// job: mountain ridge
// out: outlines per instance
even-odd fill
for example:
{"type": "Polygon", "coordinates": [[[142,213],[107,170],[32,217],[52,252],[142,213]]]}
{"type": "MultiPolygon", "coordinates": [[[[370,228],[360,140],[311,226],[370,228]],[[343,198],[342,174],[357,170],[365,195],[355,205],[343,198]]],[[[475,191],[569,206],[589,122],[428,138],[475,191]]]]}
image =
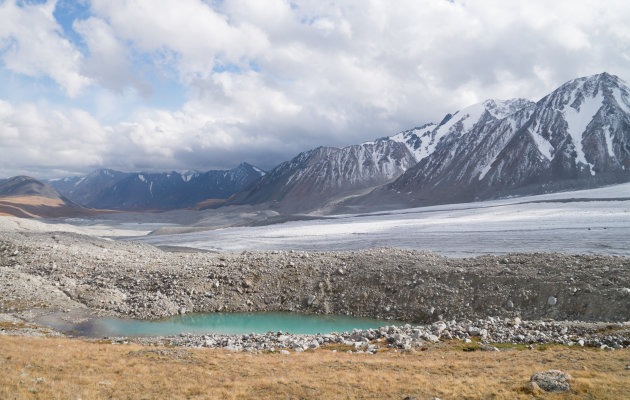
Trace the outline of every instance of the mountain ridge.
{"type": "Polygon", "coordinates": [[[386,207],[408,207],[453,202],[463,202],[488,199],[510,195],[536,194],[560,190],[585,188],[630,181],[630,90],[625,82],[613,75],[603,73],[569,81],[535,103],[525,103],[522,108],[499,119],[486,117],[465,136],[455,131],[443,136],[433,153],[408,170],[395,181],[376,189],[370,193],[347,201],[337,211],[386,207]]]}
{"type": "Polygon", "coordinates": [[[382,138],[356,145],[347,146],[342,148],[321,146],[301,153],[292,159],[282,163],[245,189],[231,197],[224,205],[240,205],[249,204],[266,206],[286,212],[301,212],[310,211],[324,206],[329,202],[349,194],[385,183],[394,179],[417,162],[413,147],[417,139],[413,137],[414,133],[410,131],[397,140],[382,138]]]}
{"type": "Polygon", "coordinates": [[[72,200],[80,204],[95,208],[103,208],[121,210],[163,210],[185,208],[209,199],[225,199],[265,174],[263,170],[247,163],[242,163],[230,170],[191,171],[154,173],[150,172],[122,172],[109,169],[101,169],[84,176],[49,181],[52,186],[72,200]]]}
{"type": "Polygon", "coordinates": [[[342,148],[322,146],[302,152],[290,160],[280,164],[267,173],[245,162],[232,170],[203,172],[193,171],[158,173],[135,172],[131,173],[102,169],[85,176],[49,182],[72,201],[91,207],[126,210],[162,210],[190,207],[201,209],[235,205],[247,205],[275,210],[282,213],[347,212],[409,207],[452,202],[466,202],[507,196],[545,193],[560,190],[587,188],[630,181],[630,89],[625,81],[606,72],[570,80],[536,102],[520,98],[505,100],[489,99],[445,115],[439,123],[429,123],[386,137],[342,148]]]}

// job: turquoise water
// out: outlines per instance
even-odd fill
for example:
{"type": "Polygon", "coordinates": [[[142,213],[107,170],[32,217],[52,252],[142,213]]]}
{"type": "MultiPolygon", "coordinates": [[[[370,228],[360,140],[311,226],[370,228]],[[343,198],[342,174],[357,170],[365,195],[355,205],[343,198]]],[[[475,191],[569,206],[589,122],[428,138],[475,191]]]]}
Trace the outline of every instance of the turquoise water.
{"type": "Polygon", "coordinates": [[[366,329],[395,324],[405,324],[397,321],[356,318],[343,316],[315,315],[292,313],[273,313],[225,313],[191,314],[155,321],[148,321],[105,318],[91,320],[87,323],[76,326],[71,329],[76,333],[93,337],[110,336],[149,336],[176,335],[182,333],[204,334],[211,333],[234,334],[264,333],[282,331],[286,333],[303,334],[310,334],[352,331],[354,329],[366,329]]]}

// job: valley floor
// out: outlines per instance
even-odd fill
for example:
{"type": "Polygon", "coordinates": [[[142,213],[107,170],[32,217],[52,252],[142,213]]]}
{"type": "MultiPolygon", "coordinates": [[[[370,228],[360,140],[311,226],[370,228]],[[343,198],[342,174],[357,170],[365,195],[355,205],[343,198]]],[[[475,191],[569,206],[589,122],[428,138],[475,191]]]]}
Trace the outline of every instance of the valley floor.
{"type": "MultiPolygon", "coordinates": [[[[261,241],[278,239],[284,246],[300,234],[311,233],[303,241],[325,246],[331,241],[348,244],[334,234],[354,236],[361,250],[307,252],[294,249],[211,253],[188,249],[166,252],[144,242],[108,240],[87,234],[122,236],[129,232],[140,234],[155,222],[118,226],[66,226],[0,217],[0,398],[328,398],[538,398],[622,398],[630,389],[630,264],[627,252],[629,201],[618,197],[614,200],[543,198],[544,203],[464,205],[361,216],[267,226],[223,229],[215,243],[249,243],[262,232],[261,241]],[[99,316],[152,319],[194,312],[287,311],[383,318],[428,324],[423,328],[410,327],[353,333],[333,337],[286,335],[248,336],[182,335],[151,340],[116,338],[101,341],[72,339],[43,328],[52,318],[71,324],[99,316]],[[369,249],[382,231],[387,239],[406,239],[423,247],[415,233],[436,234],[436,243],[453,239],[453,246],[475,245],[489,231],[486,245],[501,248],[500,238],[521,241],[537,248],[550,241],[582,254],[584,243],[608,245],[590,255],[534,252],[509,253],[460,258],[424,251],[390,247],[369,249]],[[532,373],[559,368],[574,376],[571,392],[562,396],[531,392],[526,385],[532,373]],[[451,227],[469,228],[459,242],[451,227]],[[357,226],[370,232],[364,235],[353,231],[357,226]],[[530,232],[520,240],[517,231],[530,232]],[[514,223],[517,230],[504,229],[514,223]]],[[[200,246],[172,240],[166,244],[200,246]]]]}

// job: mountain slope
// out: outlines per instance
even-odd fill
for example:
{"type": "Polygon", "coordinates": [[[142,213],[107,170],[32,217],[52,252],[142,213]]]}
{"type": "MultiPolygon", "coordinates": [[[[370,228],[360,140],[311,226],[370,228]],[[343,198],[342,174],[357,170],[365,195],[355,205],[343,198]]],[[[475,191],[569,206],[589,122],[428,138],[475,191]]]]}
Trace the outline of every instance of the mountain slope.
{"type": "Polygon", "coordinates": [[[483,102],[485,109],[478,122],[469,130],[451,130],[443,136],[432,153],[391,183],[380,188],[367,195],[344,203],[349,207],[405,207],[440,203],[470,201],[508,195],[533,194],[568,189],[586,188],[612,183],[630,181],[630,90],[621,79],[606,73],[588,77],[575,79],[565,84],[535,104],[521,101],[510,101],[504,112],[495,112],[487,107],[492,101],[483,102]]]}
{"type": "Polygon", "coordinates": [[[30,177],[24,176],[18,176],[7,179],[0,180],[0,215],[9,215],[21,217],[41,217],[45,218],[60,217],[68,217],[94,214],[96,210],[90,210],[83,208],[60,195],[52,187],[45,183],[30,177]]]}
{"type": "Polygon", "coordinates": [[[417,139],[413,131],[404,132],[395,140],[384,138],[374,141],[342,148],[320,147],[300,154],[292,160],[282,163],[249,187],[233,196],[226,204],[230,205],[247,204],[266,204],[286,212],[301,212],[310,211],[324,206],[331,201],[392,180],[417,162],[410,148],[417,139]]]}
{"type": "Polygon", "coordinates": [[[63,194],[78,204],[89,205],[97,202],[99,197],[117,182],[131,175],[131,174],[109,169],[99,169],[85,176],[66,177],[66,178],[48,181],[49,184],[55,188],[58,192],[63,194]]]}
{"type": "Polygon", "coordinates": [[[444,138],[465,135],[481,122],[491,119],[495,121],[529,104],[527,100],[518,99],[504,102],[491,101],[464,109],[452,115],[447,115],[439,125],[431,123],[371,142],[341,148],[322,147],[302,153],[290,161],[280,165],[254,184],[231,198],[226,204],[266,204],[285,212],[306,212],[331,206],[347,197],[353,197],[373,188],[391,181],[434,153],[444,138]]]}
{"type": "Polygon", "coordinates": [[[123,210],[162,210],[188,207],[208,199],[224,199],[245,187],[263,175],[263,171],[247,163],[243,163],[232,170],[199,172],[195,171],[160,173],[127,173],[105,169],[96,171],[84,177],[65,178],[61,180],[51,181],[51,185],[76,202],[90,207],[123,210]]]}

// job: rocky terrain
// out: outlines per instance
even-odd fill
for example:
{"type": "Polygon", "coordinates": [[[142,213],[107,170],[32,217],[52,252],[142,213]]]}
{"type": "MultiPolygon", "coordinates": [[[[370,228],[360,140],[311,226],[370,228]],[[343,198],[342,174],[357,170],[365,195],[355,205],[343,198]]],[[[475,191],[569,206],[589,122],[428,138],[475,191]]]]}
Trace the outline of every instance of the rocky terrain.
{"type": "Polygon", "coordinates": [[[167,252],[143,243],[106,240],[74,233],[54,232],[3,232],[0,236],[0,314],[30,323],[47,314],[60,311],[69,315],[94,315],[152,319],[192,312],[294,311],[321,314],[336,314],[400,320],[412,323],[434,324],[424,328],[407,327],[331,336],[278,338],[213,335],[173,339],[174,343],[214,346],[306,348],[328,342],[363,342],[380,339],[402,348],[437,339],[480,337],[488,341],[585,343],[590,345],[627,346],[630,333],[624,321],[630,321],[630,259],[620,257],[552,254],[515,254],[501,257],[487,256],[466,259],[446,258],[435,253],[387,248],[342,252],[247,252],[237,253],[167,252]],[[569,324],[565,330],[563,324],[538,322],[519,323],[526,320],[546,319],[617,323],[618,337],[611,339],[596,333],[608,325],[569,324]]]}
{"type": "MultiPolygon", "coordinates": [[[[499,351],[492,343],[509,343],[519,345],[528,345],[553,343],[574,346],[586,346],[612,350],[626,347],[630,348],[630,322],[613,324],[599,323],[542,321],[521,321],[518,317],[511,319],[489,317],[485,319],[440,321],[424,326],[385,326],[377,329],[357,330],[350,332],[309,335],[292,335],[281,332],[264,334],[232,335],[219,334],[201,335],[183,334],[178,336],[166,337],[134,338],[134,341],[144,344],[167,344],[178,346],[223,348],[228,350],[257,352],[262,351],[275,351],[279,349],[301,351],[317,349],[321,346],[328,346],[341,344],[346,346],[346,351],[362,353],[372,353],[384,348],[408,350],[420,350],[438,342],[448,340],[461,340],[468,344],[467,350],[499,351]]],[[[119,341],[128,339],[123,338],[113,339],[119,341]]]]}

